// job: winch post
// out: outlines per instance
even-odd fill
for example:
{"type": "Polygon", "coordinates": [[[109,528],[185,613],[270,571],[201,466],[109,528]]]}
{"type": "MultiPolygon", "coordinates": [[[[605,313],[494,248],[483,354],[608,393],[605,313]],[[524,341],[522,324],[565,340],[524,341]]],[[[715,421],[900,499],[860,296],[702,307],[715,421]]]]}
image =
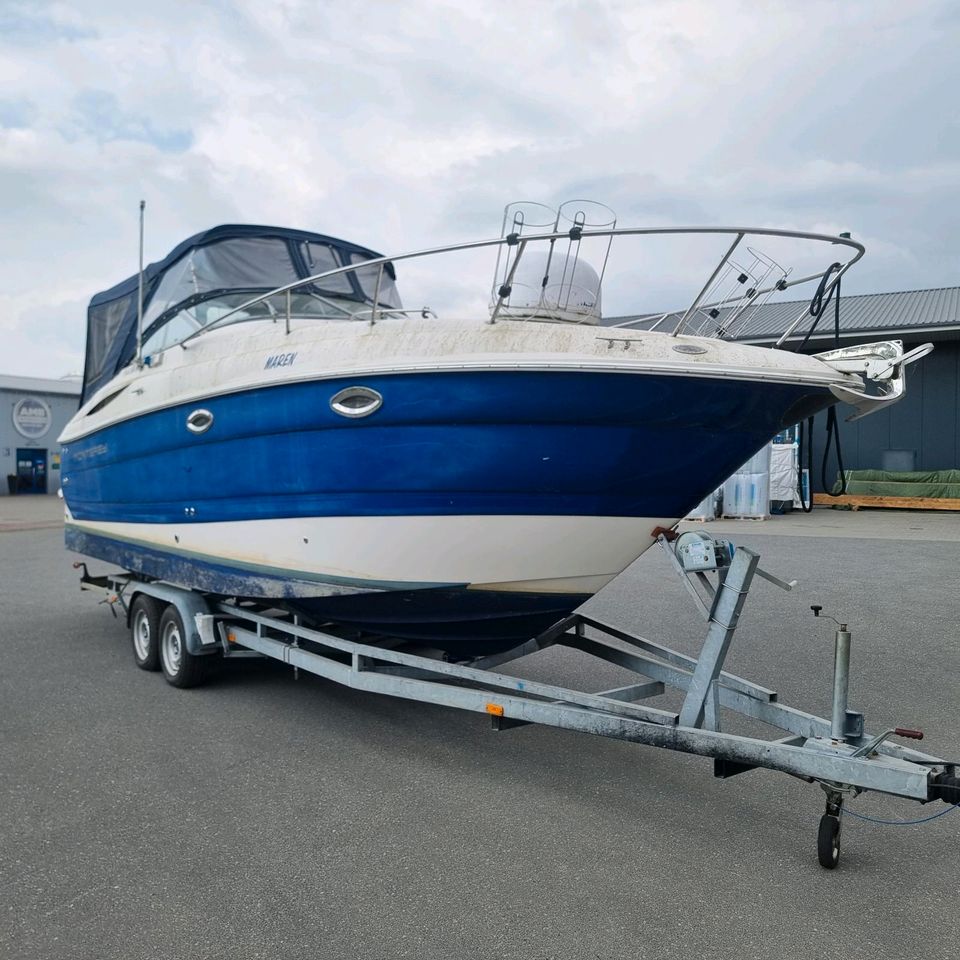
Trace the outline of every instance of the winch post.
{"type": "Polygon", "coordinates": [[[847,710],[851,643],[851,634],[847,628],[847,624],[841,623],[836,633],[835,642],[833,701],[831,728],[831,737],[835,740],[844,740],[847,732],[847,710]]]}
{"type": "Polygon", "coordinates": [[[746,548],[739,548],[734,556],[726,576],[720,585],[710,613],[710,623],[705,641],[689,684],[679,717],[680,726],[699,727],[703,724],[707,701],[713,684],[722,672],[725,658],[734,634],[744,602],[759,561],[759,556],[746,548]]]}

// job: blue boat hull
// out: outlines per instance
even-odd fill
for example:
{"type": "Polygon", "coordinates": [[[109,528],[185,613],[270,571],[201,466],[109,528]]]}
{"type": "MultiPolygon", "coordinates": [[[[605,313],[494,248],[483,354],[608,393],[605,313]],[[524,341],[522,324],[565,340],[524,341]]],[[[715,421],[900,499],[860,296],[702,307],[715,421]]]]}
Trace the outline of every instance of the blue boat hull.
{"type": "MultiPolygon", "coordinates": [[[[828,390],[810,385],[644,373],[515,370],[406,373],[287,383],[222,395],[146,413],[71,442],[64,448],[62,473],[66,503],[76,521],[187,527],[207,523],[229,523],[242,540],[245,521],[327,517],[504,517],[681,517],[782,428],[835,402],[828,390]],[[373,416],[347,420],[330,409],[330,397],[345,387],[359,384],[380,392],[384,402],[373,416]],[[186,417],[200,406],[213,413],[213,427],[198,436],[185,430],[186,417]]],[[[316,616],[421,639],[448,641],[462,651],[520,641],[569,612],[590,594],[465,590],[469,583],[446,583],[424,591],[394,588],[368,597],[311,597],[295,589],[296,571],[271,576],[210,557],[193,557],[139,545],[132,539],[75,528],[67,533],[70,548],[155,576],[221,595],[298,598],[316,616]]],[[[412,569],[404,578],[415,587],[427,587],[412,569]]],[[[351,588],[384,588],[360,577],[351,588]]]]}

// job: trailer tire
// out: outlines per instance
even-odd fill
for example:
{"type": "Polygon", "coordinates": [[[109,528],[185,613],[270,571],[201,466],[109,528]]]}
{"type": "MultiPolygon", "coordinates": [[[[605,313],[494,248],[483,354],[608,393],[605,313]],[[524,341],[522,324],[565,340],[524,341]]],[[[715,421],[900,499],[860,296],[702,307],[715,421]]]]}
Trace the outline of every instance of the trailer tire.
{"type": "Polygon", "coordinates": [[[820,820],[817,845],[819,864],[826,869],[835,869],[839,863],[840,849],[840,821],[838,817],[826,813],[820,820]]]}
{"type": "Polygon", "coordinates": [[[167,682],[178,688],[187,688],[195,686],[202,682],[205,672],[204,658],[190,653],[187,648],[185,628],[179,612],[174,604],[167,604],[160,619],[159,638],[160,664],[167,682]]]}
{"type": "Polygon", "coordinates": [[[130,614],[130,625],[133,653],[136,665],[142,670],[155,671],[160,669],[159,637],[160,631],[161,607],[157,600],[145,594],[138,594],[131,605],[130,614]]]}

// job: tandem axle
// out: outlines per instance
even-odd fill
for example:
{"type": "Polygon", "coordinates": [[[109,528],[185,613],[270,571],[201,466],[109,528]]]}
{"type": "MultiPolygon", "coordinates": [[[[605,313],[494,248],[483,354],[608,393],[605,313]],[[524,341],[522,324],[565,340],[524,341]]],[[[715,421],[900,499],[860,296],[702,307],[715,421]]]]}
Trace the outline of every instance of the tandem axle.
{"type": "Polygon", "coordinates": [[[898,727],[873,736],[865,732],[863,715],[847,708],[851,636],[846,624],[836,624],[832,718],[823,718],[780,704],[777,693],[723,670],[745,600],[756,575],[788,591],[794,587],[759,567],[759,554],[699,531],[680,534],[658,529],[658,543],[708,624],[700,654],[696,659],[580,612],[508,652],[461,662],[382,636],[359,636],[330,624],[306,625],[290,611],[206,594],[129,573],[91,576],[82,562],[81,589],[103,591],[114,613],[117,604],[126,612],[136,664],[147,671],[161,669],[171,685],[185,687],[202,682],[210,656],[265,656],[356,689],[489,714],[496,730],[537,723],[714,758],[714,775],[723,779],[757,768],[769,768],[821,785],[827,795],[818,833],[817,848],[819,864],[830,870],[839,864],[842,804],[866,791],[877,791],[926,803],[937,800],[960,805],[959,765],[889,741],[892,736],[920,741],[922,732],[898,727]],[[497,673],[496,667],[554,645],[571,647],[635,673],[638,682],[598,692],[584,692],[497,673]],[[786,734],[772,741],[721,731],[721,710],[762,721],[786,734]],[[661,709],[648,703],[670,687],[684,694],[679,713],[661,709]]]}

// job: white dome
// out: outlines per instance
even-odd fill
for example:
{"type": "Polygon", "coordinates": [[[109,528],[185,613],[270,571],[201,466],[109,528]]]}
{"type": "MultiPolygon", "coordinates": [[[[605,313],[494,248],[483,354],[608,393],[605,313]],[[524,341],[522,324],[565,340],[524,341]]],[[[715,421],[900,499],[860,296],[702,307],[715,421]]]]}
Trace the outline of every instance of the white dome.
{"type": "Polygon", "coordinates": [[[536,318],[595,324],[600,321],[600,279],[595,269],[581,258],[555,250],[552,255],[546,252],[527,252],[522,256],[511,284],[511,293],[500,312],[500,316],[518,318],[536,318]]]}

